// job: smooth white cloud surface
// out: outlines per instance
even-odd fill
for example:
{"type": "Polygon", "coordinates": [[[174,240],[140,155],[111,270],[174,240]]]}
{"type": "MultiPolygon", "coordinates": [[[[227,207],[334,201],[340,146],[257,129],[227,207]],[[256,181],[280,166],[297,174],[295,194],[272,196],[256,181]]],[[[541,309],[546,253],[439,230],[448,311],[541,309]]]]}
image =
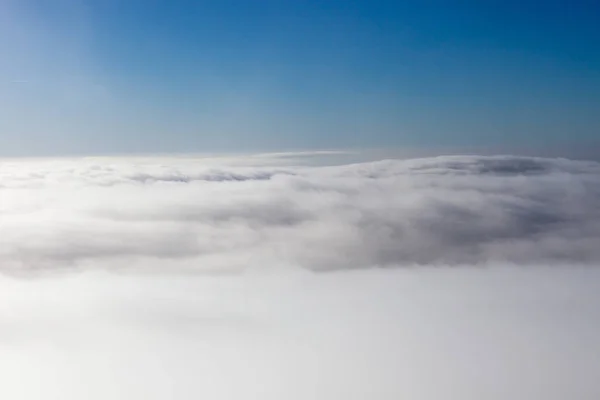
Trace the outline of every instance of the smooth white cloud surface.
{"type": "Polygon", "coordinates": [[[289,274],[218,277],[167,275],[118,277],[100,273],[27,281],[0,278],[0,397],[19,400],[89,400],[236,399],[277,400],[332,399],[432,400],[458,398],[468,400],[562,400],[567,398],[594,400],[599,397],[600,343],[599,270],[573,267],[516,269],[504,266],[479,270],[462,267],[346,271],[327,274],[289,274]]]}
{"type": "Polygon", "coordinates": [[[459,156],[324,166],[310,154],[287,154],[222,158],[167,157],[1,160],[0,172],[0,399],[53,399],[294,399],[527,400],[598,399],[600,394],[597,378],[600,362],[600,164],[591,162],[503,156],[459,156]]]}

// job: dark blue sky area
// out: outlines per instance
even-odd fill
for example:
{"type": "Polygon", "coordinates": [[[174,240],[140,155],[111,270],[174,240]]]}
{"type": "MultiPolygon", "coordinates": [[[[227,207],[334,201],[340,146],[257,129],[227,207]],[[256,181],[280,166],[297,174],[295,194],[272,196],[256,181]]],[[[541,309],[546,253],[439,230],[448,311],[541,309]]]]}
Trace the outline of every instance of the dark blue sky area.
{"type": "Polygon", "coordinates": [[[76,46],[63,46],[81,61],[80,74],[108,94],[104,101],[79,112],[94,114],[95,131],[78,139],[55,118],[55,135],[74,136],[68,142],[83,149],[95,145],[104,150],[183,151],[289,148],[419,146],[485,146],[548,143],[589,143],[600,139],[600,2],[592,1],[299,1],[266,0],[176,1],[142,0],[91,2],[65,2],[61,8],[33,0],[27,10],[44,29],[65,32],[55,43],[60,48],[66,37],[80,36],[76,46]],[[100,114],[116,116],[104,129],[100,114]]]}

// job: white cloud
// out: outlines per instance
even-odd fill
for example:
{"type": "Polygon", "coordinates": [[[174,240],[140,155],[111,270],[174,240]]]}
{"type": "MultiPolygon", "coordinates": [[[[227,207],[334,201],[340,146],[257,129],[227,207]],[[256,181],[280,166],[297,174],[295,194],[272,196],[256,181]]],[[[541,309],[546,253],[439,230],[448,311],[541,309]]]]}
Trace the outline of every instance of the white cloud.
{"type": "Polygon", "coordinates": [[[464,399],[597,399],[600,391],[596,376],[600,366],[600,275],[600,165],[593,162],[515,157],[443,157],[328,166],[308,155],[279,154],[230,158],[171,157],[4,160],[0,162],[0,266],[0,398],[21,400],[122,399],[393,399],[430,400],[448,397],[464,399]],[[429,267],[406,268],[418,263],[429,267]]]}
{"type": "Polygon", "coordinates": [[[479,264],[489,262],[535,263],[597,263],[600,259],[600,164],[594,162],[502,156],[490,157],[462,156],[404,160],[391,160],[339,166],[285,166],[286,156],[219,158],[152,158],[52,159],[41,161],[4,161],[0,173],[3,201],[0,211],[3,215],[0,260],[4,268],[30,269],[44,268],[170,265],[201,270],[239,270],[281,262],[312,270],[420,264],[479,264]]]}
{"type": "Polygon", "coordinates": [[[0,279],[0,361],[0,397],[18,400],[114,399],[118,400],[199,399],[330,399],[433,400],[450,397],[471,400],[529,400],[596,399],[600,391],[596,376],[600,366],[599,269],[575,268],[498,269],[396,269],[314,274],[253,275],[225,277],[179,276],[119,277],[99,273],[30,281],[0,279]]]}

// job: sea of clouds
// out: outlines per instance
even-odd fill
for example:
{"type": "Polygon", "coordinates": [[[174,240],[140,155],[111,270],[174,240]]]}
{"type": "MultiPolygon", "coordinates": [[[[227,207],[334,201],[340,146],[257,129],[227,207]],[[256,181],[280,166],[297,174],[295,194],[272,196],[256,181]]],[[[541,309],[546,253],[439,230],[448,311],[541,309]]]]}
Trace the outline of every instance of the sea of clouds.
{"type": "Polygon", "coordinates": [[[322,152],[213,157],[172,156],[0,160],[0,398],[21,399],[402,399],[600,399],[600,267],[600,164],[592,161],[508,156],[452,156],[363,162],[350,153],[322,152]]]}
{"type": "Polygon", "coordinates": [[[403,160],[388,160],[346,165],[310,166],[309,156],[283,154],[232,158],[126,158],[5,161],[0,164],[0,269],[7,271],[80,268],[130,268],[183,269],[218,273],[259,268],[299,268],[317,271],[382,266],[484,264],[495,262],[525,264],[600,263],[600,164],[596,162],[502,156],[458,156],[403,160]]]}

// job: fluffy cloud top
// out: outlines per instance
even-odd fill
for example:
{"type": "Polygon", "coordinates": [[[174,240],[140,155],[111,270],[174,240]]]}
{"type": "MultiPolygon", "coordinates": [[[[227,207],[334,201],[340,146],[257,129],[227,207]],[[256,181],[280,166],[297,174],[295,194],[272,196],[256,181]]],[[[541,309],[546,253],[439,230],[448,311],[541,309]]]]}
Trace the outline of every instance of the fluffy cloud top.
{"type": "Polygon", "coordinates": [[[66,159],[3,161],[0,165],[1,218],[0,263],[6,272],[45,268],[111,268],[134,267],[222,272],[259,268],[297,267],[314,270],[424,264],[444,265],[501,262],[535,264],[600,263],[600,164],[594,162],[507,156],[458,156],[403,160],[393,160],[333,166],[302,165],[301,157],[279,155],[230,158],[136,158],[66,159]]]}

